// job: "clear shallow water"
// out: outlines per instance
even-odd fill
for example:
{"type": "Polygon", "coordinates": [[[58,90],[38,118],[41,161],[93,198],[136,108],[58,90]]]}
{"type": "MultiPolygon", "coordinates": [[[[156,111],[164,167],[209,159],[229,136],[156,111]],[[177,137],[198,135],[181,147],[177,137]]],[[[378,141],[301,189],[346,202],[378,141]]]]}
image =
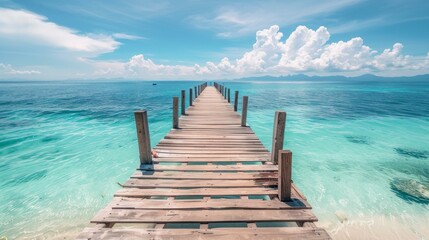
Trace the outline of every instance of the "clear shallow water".
{"type": "MultiPolygon", "coordinates": [[[[429,174],[429,82],[290,82],[282,83],[253,82],[249,83],[225,83],[229,87],[240,92],[240,96],[249,95],[248,122],[267,148],[271,148],[272,125],[275,109],[287,110],[286,147],[294,152],[293,178],[313,206],[322,226],[326,227],[335,238],[360,237],[352,230],[353,226],[370,229],[395,223],[395,236],[406,236],[428,240],[429,203],[423,199],[410,197],[400,189],[409,187],[412,179],[421,186],[428,186],[429,174]]],[[[11,238],[50,238],[63,231],[75,234],[84,227],[98,210],[110,201],[112,195],[119,187],[116,183],[125,181],[134,170],[138,162],[138,157],[133,110],[148,109],[152,144],[156,144],[167,132],[171,126],[171,97],[180,95],[180,89],[190,89],[196,82],[160,82],[155,86],[150,82],[97,83],[93,82],[15,83],[0,83],[0,223],[0,237],[5,235],[11,238]]]]}

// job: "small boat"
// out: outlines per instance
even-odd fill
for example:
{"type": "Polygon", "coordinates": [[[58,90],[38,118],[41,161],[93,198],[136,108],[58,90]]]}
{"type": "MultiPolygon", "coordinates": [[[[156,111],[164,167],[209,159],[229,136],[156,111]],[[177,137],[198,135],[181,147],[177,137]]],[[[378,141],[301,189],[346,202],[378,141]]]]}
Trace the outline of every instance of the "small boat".
{"type": "Polygon", "coordinates": [[[153,83],[152,85],[157,85],[157,83],[153,83]]]}

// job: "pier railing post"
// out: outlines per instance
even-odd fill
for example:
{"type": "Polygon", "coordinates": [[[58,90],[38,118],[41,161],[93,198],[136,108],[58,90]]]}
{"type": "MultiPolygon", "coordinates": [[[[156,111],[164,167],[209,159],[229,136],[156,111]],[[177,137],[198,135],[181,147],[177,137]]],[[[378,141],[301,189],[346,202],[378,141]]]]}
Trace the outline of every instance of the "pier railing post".
{"type": "Polygon", "coordinates": [[[291,195],[292,173],[292,152],[287,150],[280,150],[278,154],[279,154],[278,170],[278,196],[279,200],[288,202],[291,201],[291,195]]]}
{"type": "Polygon", "coordinates": [[[234,106],[234,111],[237,112],[238,106],[238,98],[239,92],[237,91],[235,91],[234,106]]]}
{"type": "Polygon", "coordinates": [[[230,103],[231,102],[230,97],[230,88],[228,88],[228,103],[230,103]]]}
{"type": "Polygon", "coordinates": [[[193,95],[192,88],[190,88],[189,91],[189,106],[192,106],[193,99],[193,95]]]}
{"type": "Polygon", "coordinates": [[[243,96],[242,105],[241,125],[242,127],[246,127],[247,116],[248,100],[248,96],[243,96]]]}
{"type": "Polygon", "coordinates": [[[147,111],[145,110],[140,110],[142,111],[138,111],[134,112],[136,126],[138,143],[139,153],[140,163],[143,164],[152,164],[152,157],[151,150],[150,135],[148,122],[147,111]]]}
{"type": "Polygon", "coordinates": [[[178,129],[179,127],[179,120],[178,111],[179,97],[173,97],[173,127],[174,129],[178,129]]]}
{"type": "Polygon", "coordinates": [[[186,104],[185,106],[186,100],[186,92],[187,91],[183,90],[181,92],[181,115],[185,115],[185,108],[186,104]]]}
{"type": "Polygon", "coordinates": [[[194,90],[195,94],[195,98],[199,97],[198,96],[197,88],[195,85],[194,90]]]}
{"type": "Polygon", "coordinates": [[[279,163],[278,162],[278,156],[279,150],[283,149],[284,136],[285,128],[286,116],[286,112],[284,111],[276,111],[275,115],[274,124],[273,136],[272,143],[271,162],[275,164],[279,163]]]}
{"type": "Polygon", "coordinates": [[[228,88],[226,87],[224,91],[224,98],[226,101],[227,97],[227,92],[228,88]]]}

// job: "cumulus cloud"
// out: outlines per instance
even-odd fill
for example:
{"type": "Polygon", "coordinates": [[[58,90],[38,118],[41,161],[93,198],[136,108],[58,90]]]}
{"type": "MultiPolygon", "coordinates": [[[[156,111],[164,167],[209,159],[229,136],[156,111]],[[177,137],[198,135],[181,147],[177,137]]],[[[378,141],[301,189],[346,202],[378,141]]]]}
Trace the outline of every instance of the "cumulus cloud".
{"type": "Polygon", "coordinates": [[[0,63],[0,73],[3,75],[33,75],[42,73],[40,71],[32,70],[17,70],[13,68],[10,64],[6,64],[0,63]]]}
{"type": "MultiPolygon", "coordinates": [[[[380,53],[364,44],[364,39],[356,37],[346,41],[329,42],[330,34],[327,28],[322,26],[315,30],[302,26],[298,26],[284,41],[278,25],[273,26],[256,32],[256,40],[251,50],[246,52],[239,58],[232,60],[226,57],[217,63],[208,62],[203,65],[196,64],[192,66],[156,64],[153,60],[145,58],[142,54],[133,56],[127,63],[117,63],[116,67],[118,75],[131,76],[135,78],[178,79],[199,79],[204,78],[209,79],[243,77],[259,75],[280,75],[298,73],[312,73],[377,72],[377,73],[397,70],[424,71],[429,69],[429,54],[423,57],[409,56],[402,53],[403,47],[402,43],[395,43],[392,48],[388,48],[380,53]]],[[[98,73],[104,72],[99,69],[98,73]]]]}
{"type": "Polygon", "coordinates": [[[104,35],[97,35],[91,34],[87,35],[81,34],[69,28],[61,26],[49,21],[46,17],[24,10],[17,10],[4,8],[0,8],[0,35],[3,37],[15,38],[21,40],[28,40],[29,45],[34,43],[66,49],[72,51],[83,52],[97,54],[105,53],[114,51],[120,44],[110,36],[104,35]]]}

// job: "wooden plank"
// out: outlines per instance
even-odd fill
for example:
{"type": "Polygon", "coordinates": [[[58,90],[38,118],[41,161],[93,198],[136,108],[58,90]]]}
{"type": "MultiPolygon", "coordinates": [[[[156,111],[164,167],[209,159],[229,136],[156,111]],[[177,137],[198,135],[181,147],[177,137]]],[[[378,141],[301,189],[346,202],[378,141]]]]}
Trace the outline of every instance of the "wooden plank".
{"type": "Polygon", "coordinates": [[[128,188],[119,189],[115,194],[116,197],[134,197],[157,196],[195,196],[227,196],[248,195],[252,196],[261,195],[277,196],[277,188],[261,187],[250,187],[242,188],[203,188],[181,189],[168,189],[164,188],[150,189],[128,188]]]}
{"type": "Polygon", "coordinates": [[[170,172],[136,171],[130,178],[153,179],[188,179],[197,180],[212,179],[235,180],[244,180],[267,179],[277,179],[278,177],[277,172],[260,172],[238,173],[227,173],[207,172],[201,173],[195,172],[197,173],[191,172],[170,172]]]}
{"type": "Polygon", "coordinates": [[[273,171],[278,171],[277,166],[273,165],[191,165],[183,166],[165,165],[155,164],[153,165],[143,165],[137,170],[142,170],[149,171],[147,170],[162,171],[209,171],[213,172],[222,171],[273,171]]]}
{"type": "Polygon", "coordinates": [[[304,209],[290,209],[260,210],[256,209],[249,211],[238,210],[234,209],[222,210],[151,210],[129,209],[109,209],[100,211],[91,221],[93,223],[172,223],[200,223],[223,222],[239,222],[243,221],[268,222],[294,222],[298,221],[307,222],[317,221],[316,217],[310,210],[304,209]]]}
{"type": "Polygon", "coordinates": [[[183,149],[179,148],[173,149],[175,148],[159,148],[157,147],[155,148],[159,154],[163,153],[168,154],[189,154],[187,155],[196,154],[216,154],[220,155],[229,154],[254,154],[269,153],[268,150],[259,148],[248,148],[226,149],[217,149],[193,148],[187,148],[183,149]]]}
{"type": "Polygon", "coordinates": [[[216,143],[208,144],[202,144],[197,142],[192,144],[186,143],[179,144],[167,143],[160,143],[154,148],[159,149],[193,149],[200,148],[216,150],[227,149],[262,149],[266,150],[263,145],[259,143],[239,144],[235,144],[233,145],[216,143]]]}
{"type": "Polygon", "coordinates": [[[171,135],[169,134],[165,136],[165,139],[206,139],[210,140],[215,139],[223,139],[228,140],[232,139],[241,140],[259,140],[256,136],[252,135],[229,135],[209,136],[205,136],[195,135],[197,136],[189,135],[171,135]]]}
{"type": "Polygon", "coordinates": [[[219,163],[230,162],[234,163],[243,162],[265,162],[269,161],[269,158],[261,158],[255,159],[248,157],[250,158],[221,158],[218,157],[214,158],[154,158],[153,161],[155,163],[163,163],[167,162],[174,163],[180,163],[184,162],[191,163],[219,163]]]}
{"type": "Polygon", "coordinates": [[[253,199],[252,200],[246,199],[219,199],[197,200],[158,200],[150,199],[128,198],[122,198],[111,207],[115,209],[150,209],[154,210],[158,209],[167,210],[183,210],[190,209],[188,210],[207,209],[256,209],[304,209],[309,207],[299,202],[283,202],[276,200],[270,200],[272,201],[253,199]]]}
{"type": "Polygon", "coordinates": [[[264,179],[260,180],[207,180],[202,180],[198,181],[192,180],[181,180],[173,179],[175,180],[162,179],[164,180],[156,179],[130,179],[124,183],[123,187],[149,188],[184,188],[205,187],[209,188],[224,187],[253,187],[270,186],[274,187],[277,186],[277,181],[273,180],[268,180],[264,179]]]}
{"type": "Polygon", "coordinates": [[[280,228],[257,228],[253,229],[245,228],[227,228],[205,229],[130,229],[86,228],[77,238],[78,240],[119,239],[166,240],[173,240],[171,239],[184,240],[196,239],[203,240],[232,240],[248,240],[252,239],[265,240],[281,239],[286,240],[299,240],[303,239],[314,240],[326,240],[331,239],[325,230],[319,228],[301,227],[284,227],[280,228]]]}

